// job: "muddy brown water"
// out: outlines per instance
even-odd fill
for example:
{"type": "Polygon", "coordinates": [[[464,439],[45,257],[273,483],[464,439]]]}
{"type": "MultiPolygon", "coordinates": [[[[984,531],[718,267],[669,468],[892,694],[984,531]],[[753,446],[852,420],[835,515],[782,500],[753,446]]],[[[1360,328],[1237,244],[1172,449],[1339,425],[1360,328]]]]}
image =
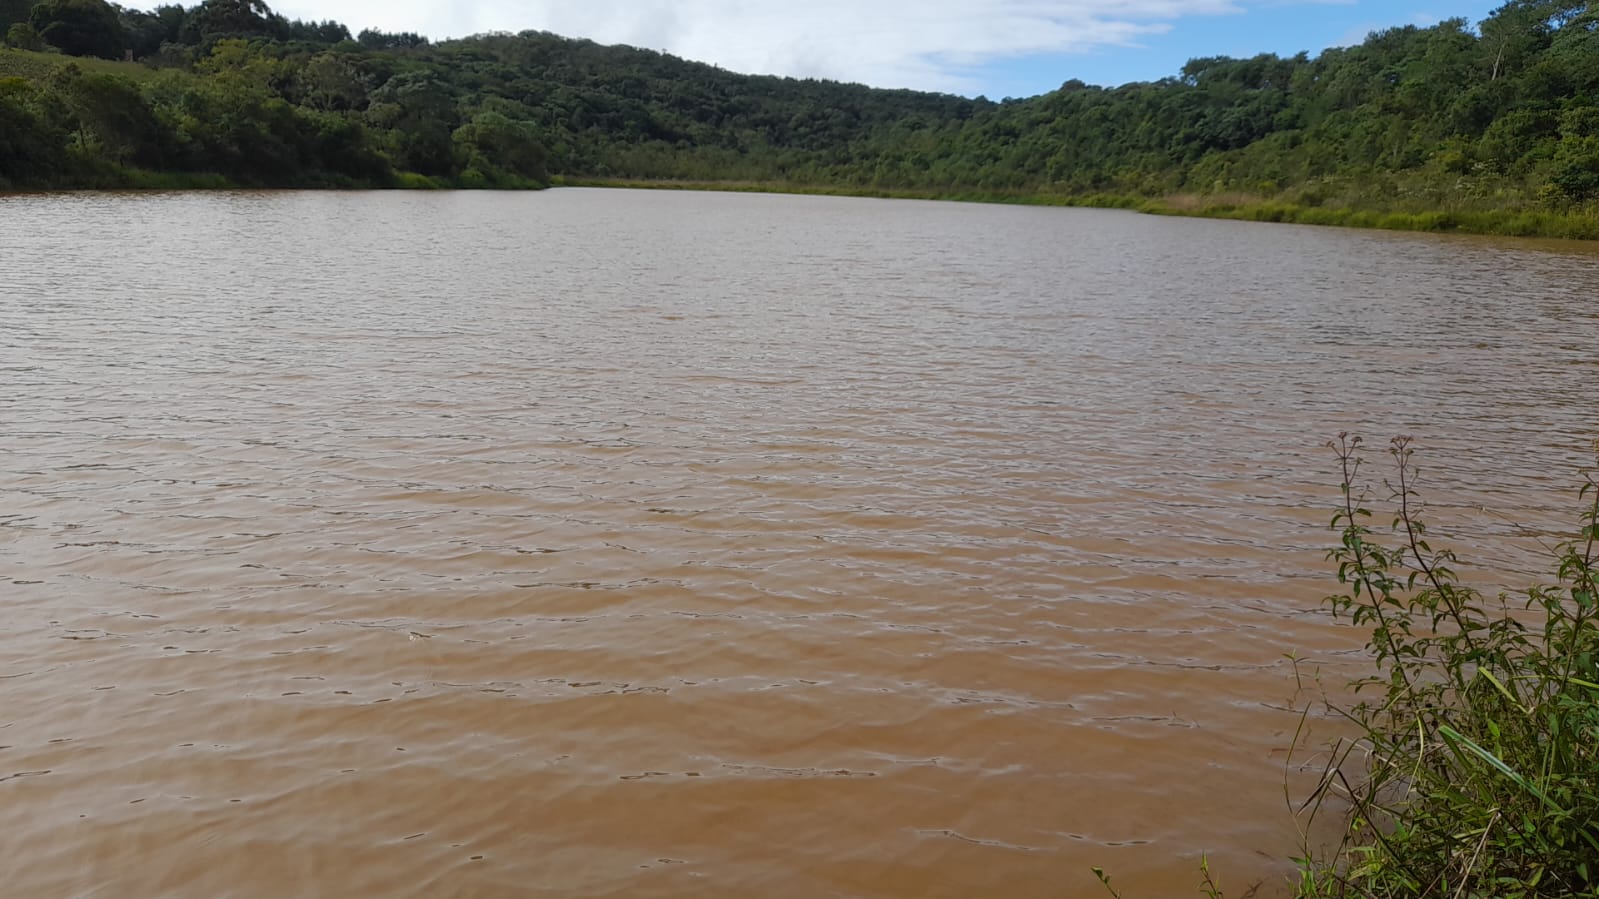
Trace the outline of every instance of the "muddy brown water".
{"type": "Polygon", "coordinates": [[[1145,217],[1121,212],[752,195],[560,190],[536,194],[313,193],[31,196],[0,199],[0,846],[8,896],[1091,896],[1098,864],[1131,896],[1192,895],[1202,853],[1229,888],[1280,884],[1296,833],[1283,798],[1296,695],[1290,653],[1333,672],[1356,664],[1360,638],[1318,613],[1336,476],[1323,442],[1341,430],[1416,434],[1434,513],[1500,584],[1524,579],[1527,547],[1572,521],[1573,486],[1599,426],[1599,259],[1589,247],[1145,217]]]}

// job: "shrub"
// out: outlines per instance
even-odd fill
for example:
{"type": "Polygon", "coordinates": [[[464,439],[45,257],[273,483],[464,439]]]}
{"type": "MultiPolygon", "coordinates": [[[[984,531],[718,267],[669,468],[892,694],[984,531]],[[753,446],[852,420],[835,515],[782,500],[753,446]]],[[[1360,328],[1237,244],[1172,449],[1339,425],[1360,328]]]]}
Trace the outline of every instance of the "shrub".
{"type": "Polygon", "coordinates": [[[1553,548],[1554,584],[1531,587],[1514,606],[1505,594],[1494,604],[1457,580],[1455,553],[1431,546],[1419,510],[1410,440],[1393,440],[1392,526],[1387,535],[1376,534],[1358,476],[1363,463],[1359,438],[1343,435],[1333,444],[1341,464],[1343,502],[1332,523],[1342,540],[1329,554],[1343,589],[1326,600],[1335,616],[1372,631],[1367,645],[1377,671],[1355,683],[1359,702],[1337,710],[1358,728],[1358,737],[1339,742],[1308,806],[1313,818],[1330,798],[1347,803],[1349,817],[1342,841],[1331,853],[1303,858],[1299,896],[1599,897],[1599,571],[1599,487],[1591,470],[1579,495],[1583,502],[1578,538],[1553,548]]]}
{"type": "Polygon", "coordinates": [[[26,22],[17,22],[10,25],[5,37],[5,44],[18,49],[33,51],[42,51],[45,46],[44,41],[30,24],[26,22]]]}

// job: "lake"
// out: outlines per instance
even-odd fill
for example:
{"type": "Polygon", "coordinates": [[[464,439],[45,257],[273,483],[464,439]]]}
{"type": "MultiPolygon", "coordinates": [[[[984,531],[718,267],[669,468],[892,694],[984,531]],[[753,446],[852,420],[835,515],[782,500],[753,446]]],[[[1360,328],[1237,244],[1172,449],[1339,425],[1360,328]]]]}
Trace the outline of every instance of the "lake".
{"type": "Polygon", "coordinates": [[[1484,566],[1476,584],[1516,587],[1538,572],[1536,540],[1575,527],[1577,478],[1599,431],[1599,250],[1587,246],[1150,217],[1125,212],[815,197],[563,189],[539,193],[246,193],[0,197],[0,754],[0,835],[11,896],[1095,896],[1097,864],[1130,896],[1193,895],[1202,854],[1233,895],[1262,878],[1273,896],[1297,837],[1283,794],[1309,785],[1288,751],[1303,703],[1290,655],[1331,682],[1362,672],[1361,635],[1322,613],[1338,470],[1325,442],[1344,429],[1368,434],[1379,493],[1388,436],[1414,433],[1434,530],[1484,566]]]}

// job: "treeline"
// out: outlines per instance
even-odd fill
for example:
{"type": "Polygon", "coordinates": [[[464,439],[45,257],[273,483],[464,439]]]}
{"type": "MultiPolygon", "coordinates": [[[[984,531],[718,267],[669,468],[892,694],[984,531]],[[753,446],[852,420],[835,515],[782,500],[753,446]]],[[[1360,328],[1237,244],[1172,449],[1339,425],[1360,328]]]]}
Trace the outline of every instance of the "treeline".
{"type": "Polygon", "coordinates": [[[0,51],[0,184],[16,188],[192,183],[303,186],[380,186],[416,183],[527,187],[552,177],[761,182],[811,187],[1009,196],[1249,196],[1297,204],[1392,209],[1573,209],[1599,198],[1599,8],[1571,0],[1510,0],[1476,27],[1461,19],[1373,33],[1364,43],[1311,56],[1195,59],[1167,80],[1103,88],[1072,81],[1043,96],[1000,102],[820,81],[744,75],[654,52],[527,31],[432,43],[417,34],[350,33],[341,23],[288,21],[258,0],[215,0],[138,12],[94,0],[0,0],[0,24],[12,49],[0,51]]]}

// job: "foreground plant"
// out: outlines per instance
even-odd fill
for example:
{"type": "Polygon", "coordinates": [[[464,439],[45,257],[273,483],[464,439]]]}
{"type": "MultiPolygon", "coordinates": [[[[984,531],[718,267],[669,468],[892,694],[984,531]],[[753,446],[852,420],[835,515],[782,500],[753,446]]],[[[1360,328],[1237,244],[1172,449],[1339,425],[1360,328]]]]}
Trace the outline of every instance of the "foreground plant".
{"type": "Polygon", "coordinates": [[[1342,468],[1342,506],[1332,521],[1341,543],[1329,553],[1343,589],[1327,599],[1335,616],[1371,630],[1368,648],[1377,671],[1355,683],[1358,702],[1332,709],[1358,727],[1359,736],[1336,743],[1318,787],[1304,806],[1311,817],[1336,811],[1349,816],[1342,840],[1330,854],[1304,853],[1299,896],[1599,897],[1599,635],[1595,557],[1599,536],[1599,490],[1590,471],[1580,492],[1583,505],[1579,538],[1552,548],[1555,584],[1531,587],[1515,605],[1507,594],[1492,603],[1457,580],[1455,553],[1431,546],[1420,513],[1410,439],[1397,437],[1389,448],[1396,469],[1391,530],[1381,535],[1372,531],[1366,493],[1357,480],[1363,463],[1360,438],[1342,435],[1332,444],[1342,468]]]}

